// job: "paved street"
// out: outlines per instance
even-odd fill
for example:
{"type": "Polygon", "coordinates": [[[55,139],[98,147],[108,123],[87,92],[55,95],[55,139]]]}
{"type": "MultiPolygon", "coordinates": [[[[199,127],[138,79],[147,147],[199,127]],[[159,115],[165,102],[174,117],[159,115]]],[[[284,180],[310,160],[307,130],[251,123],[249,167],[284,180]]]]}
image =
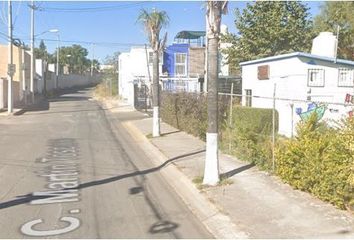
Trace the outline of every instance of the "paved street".
{"type": "Polygon", "coordinates": [[[131,138],[121,125],[122,121],[142,117],[132,112],[127,119],[121,119],[113,125],[110,120],[113,116],[106,112],[94,101],[90,98],[90,91],[86,89],[69,92],[27,111],[20,112],[18,116],[0,117],[0,238],[167,238],[208,238],[212,237],[172,190],[142,151],[138,149],[131,138]]]}

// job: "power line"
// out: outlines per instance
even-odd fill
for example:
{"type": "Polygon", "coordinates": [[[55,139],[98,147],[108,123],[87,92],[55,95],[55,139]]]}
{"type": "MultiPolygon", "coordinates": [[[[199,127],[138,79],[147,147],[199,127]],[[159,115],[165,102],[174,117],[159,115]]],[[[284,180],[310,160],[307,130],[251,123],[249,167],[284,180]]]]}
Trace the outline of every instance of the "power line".
{"type": "Polygon", "coordinates": [[[133,3],[122,5],[117,5],[100,7],[96,7],[78,8],[63,8],[45,7],[41,7],[38,9],[39,11],[54,12],[93,12],[108,11],[112,11],[124,9],[137,6],[148,3],[152,3],[149,1],[142,1],[140,2],[133,3]]]}

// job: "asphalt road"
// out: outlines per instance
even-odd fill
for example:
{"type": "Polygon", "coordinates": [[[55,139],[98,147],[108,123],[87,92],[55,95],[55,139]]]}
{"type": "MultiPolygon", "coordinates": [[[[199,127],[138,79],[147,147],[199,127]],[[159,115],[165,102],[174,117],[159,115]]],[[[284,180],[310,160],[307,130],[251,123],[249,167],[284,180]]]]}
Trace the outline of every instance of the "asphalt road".
{"type": "Polygon", "coordinates": [[[90,91],[86,89],[71,91],[45,102],[38,106],[22,112],[17,116],[0,117],[0,238],[208,238],[212,237],[169,186],[121,125],[122,121],[138,118],[142,116],[130,112],[111,114],[104,110],[90,98],[90,91]]]}

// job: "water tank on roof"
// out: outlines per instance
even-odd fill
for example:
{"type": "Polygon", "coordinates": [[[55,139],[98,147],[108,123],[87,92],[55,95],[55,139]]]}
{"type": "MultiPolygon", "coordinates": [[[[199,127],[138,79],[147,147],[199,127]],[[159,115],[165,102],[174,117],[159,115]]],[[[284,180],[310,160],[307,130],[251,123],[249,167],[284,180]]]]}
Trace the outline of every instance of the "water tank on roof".
{"type": "Polygon", "coordinates": [[[334,36],[332,32],[321,32],[317,37],[313,39],[311,54],[327,57],[334,58],[336,57],[337,45],[337,40],[335,34],[334,36]]]}

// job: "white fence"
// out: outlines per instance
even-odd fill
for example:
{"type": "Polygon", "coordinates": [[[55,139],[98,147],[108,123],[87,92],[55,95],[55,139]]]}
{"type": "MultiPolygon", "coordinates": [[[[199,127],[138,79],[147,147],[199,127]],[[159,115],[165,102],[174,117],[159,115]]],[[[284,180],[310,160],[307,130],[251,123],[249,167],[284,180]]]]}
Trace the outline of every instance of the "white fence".
{"type": "Polygon", "coordinates": [[[198,78],[161,78],[162,84],[162,89],[163,91],[176,92],[201,92],[202,88],[201,84],[198,80],[198,78]]]}

